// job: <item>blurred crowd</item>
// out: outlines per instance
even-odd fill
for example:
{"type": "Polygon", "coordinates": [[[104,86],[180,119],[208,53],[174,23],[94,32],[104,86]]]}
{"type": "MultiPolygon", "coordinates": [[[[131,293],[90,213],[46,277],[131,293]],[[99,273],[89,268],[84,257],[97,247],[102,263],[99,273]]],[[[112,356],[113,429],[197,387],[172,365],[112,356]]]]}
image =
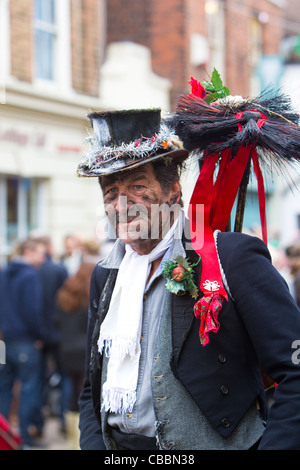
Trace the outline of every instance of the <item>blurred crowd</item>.
{"type": "Polygon", "coordinates": [[[59,420],[61,433],[66,437],[70,449],[79,448],[78,441],[78,397],[82,387],[85,368],[86,331],[87,325],[90,278],[95,265],[103,256],[103,250],[98,242],[82,240],[78,235],[67,235],[64,240],[64,252],[59,258],[55,257],[51,237],[33,234],[17,246],[6,267],[0,270],[0,337],[6,344],[6,364],[0,366],[0,414],[16,427],[21,436],[24,448],[36,448],[42,446],[44,429],[47,419],[54,416],[59,420]]]}

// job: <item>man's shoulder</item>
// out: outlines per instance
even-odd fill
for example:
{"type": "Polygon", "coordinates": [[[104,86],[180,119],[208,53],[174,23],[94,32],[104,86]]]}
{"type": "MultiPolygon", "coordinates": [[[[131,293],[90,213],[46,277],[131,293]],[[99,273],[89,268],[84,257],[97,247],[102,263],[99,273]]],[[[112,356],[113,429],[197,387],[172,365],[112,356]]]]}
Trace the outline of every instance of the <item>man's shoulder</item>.
{"type": "Polygon", "coordinates": [[[5,273],[8,278],[12,277],[19,278],[30,279],[34,278],[38,278],[38,269],[28,263],[16,261],[12,261],[8,266],[5,273]]]}
{"type": "Polygon", "coordinates": [[[102,266],[101,263],[102,262],[98,262],[94,267],[92,274],[92,276],[97,277],[95,278],[100,279],[104,277],[106,278],[108,275],[110,271],[110,269],[102,266]]]}
{"type": "Polygon", "coordinates": [[[107,279],[111,271],[111,269],[106,268],[101,265],[101,263],[97,263],[99,264],[96,264],[93,270],[91,277],[91,288],[97,288],[98,291],[102,290],[107,279]]]}
{"type": "Polygon", "coordinates": [[[231,252],[239,250],[259,250],[268,251],[267,247],[263,241],[259,238],[255,236],[243,233],[237,232],[216,232],[215,236],[217,248],[222,251],[231,252]]]}
{"type": "Polygon", "coordinates": [[[268,269],[271,262],[271,256],[267,246],[261,239],[255,236],[237,232],[219,232],[216,237],[216,247],[219,259],[219,260],[226,275],[235,270],[242,273],[246,270],[250,270],[261,269],[268,269]]]}
{"type": "Polygon", "coordinates": [[[111,271],[111,270],[105,268],[98,263],[94,268],[91,276],[90,287],[90,304],[92,311],[97,311],[98,309],[100,295],[102,295],[103,290],[107,280],[111,271]]]}

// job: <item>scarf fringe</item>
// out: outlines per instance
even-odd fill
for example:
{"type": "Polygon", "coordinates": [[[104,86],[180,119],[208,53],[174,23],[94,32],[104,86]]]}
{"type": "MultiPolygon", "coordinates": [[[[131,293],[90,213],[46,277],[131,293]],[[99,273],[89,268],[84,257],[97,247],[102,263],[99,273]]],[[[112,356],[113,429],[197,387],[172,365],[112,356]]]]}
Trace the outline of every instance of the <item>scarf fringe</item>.
{"type": "Polygon", "coordinates": [[[113,389],[108,389],[105,383],[103,387],[102,400],[102,410],[111,412],[115,413],[119,413],[132,412],[132,410],[136,400],[136,391],[127,391],[119,389],[111,388],[113,389]]]}

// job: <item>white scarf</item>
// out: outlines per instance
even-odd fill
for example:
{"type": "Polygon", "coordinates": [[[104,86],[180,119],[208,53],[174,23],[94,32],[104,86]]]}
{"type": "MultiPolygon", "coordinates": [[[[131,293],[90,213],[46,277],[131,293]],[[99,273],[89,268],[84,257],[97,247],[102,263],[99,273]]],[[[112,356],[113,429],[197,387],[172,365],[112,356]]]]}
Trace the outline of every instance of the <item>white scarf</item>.
{"type": "Polygon", "coordinates": [[[143,302],[144,291],[151,267],[151,263],[162,256],[172,243],[175,230],[181,215],[179,216],[167,234],[149,254],[140,255],[133,250],[130,245],[126,245],[126,252],[119,269],[108,312],[101,326],[98,347],[101,354],[104,348],[105,355],[109,358],[107,372],[107,381],[103,384],[102,397],[102,409],[116,413],[132,411],[136,398],[136,391],[139,367],[141,330],[142,326],[143,302]]]}

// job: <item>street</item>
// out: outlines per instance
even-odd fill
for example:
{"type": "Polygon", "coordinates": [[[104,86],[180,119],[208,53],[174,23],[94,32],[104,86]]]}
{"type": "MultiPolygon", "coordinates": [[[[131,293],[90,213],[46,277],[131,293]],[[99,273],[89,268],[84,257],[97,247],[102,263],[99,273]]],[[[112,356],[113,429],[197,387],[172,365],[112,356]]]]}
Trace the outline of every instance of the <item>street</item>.
{"type": "Polygon", "coordinates": [[[44,435],[39,441],[39,447],[35,448],[31,448],[30,450],[71,450],[67,437],[60,431],[60,424],[57,418],[51,417],[47,419],[45,426],[44,435]]]}

